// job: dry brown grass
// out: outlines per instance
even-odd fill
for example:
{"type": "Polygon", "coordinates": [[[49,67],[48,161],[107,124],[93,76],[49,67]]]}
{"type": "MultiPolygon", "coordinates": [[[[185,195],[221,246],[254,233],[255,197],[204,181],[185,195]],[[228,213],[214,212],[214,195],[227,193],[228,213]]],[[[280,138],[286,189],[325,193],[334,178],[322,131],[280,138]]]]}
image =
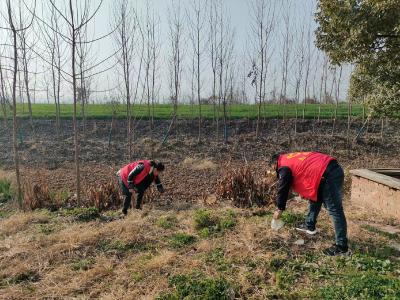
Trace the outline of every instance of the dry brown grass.
{"type": "MultiPolygon", "coordinates": [[[[193,211],[168,212],[153,210],[145,212],[131,211],[126,218],[108,223],[97,221],[86,223],[72,222],[64,217],[55,217],[40,211],[17,213],[0,222],[0,299],[144,299],[153,299],[162,292],[171,289],[168,284],[168,278],[174,275],[191,273],[195,269],[215,279],[222,274],[226,279],[239,287],[241,295],[245,295],[250,299],[265,298],[266,293],[272,289],[276,289],[276,272],[269,267],[269,262],[275,258],[289,260],[307,253],[319,253],[322,248],[331,243],[333,236],[331,221],[325,210],[322,210],[318,225],[321,232],[317,238],[305,237],[295,231],[293,227],[288,225],[278,232],[274,232],[269,228],[271,215],[264,211],[253,214],[246,210],[228,207],[235,212],[237,220],[236,228],[205,238],[200,237],[193,224],[193,211]],[[179,249],[174,249],[169,246],[168,239],[176,230],[197,236],[197,241],[192,245],[179,249]],[[158,218],[173,215],[177,220],[176,227],[164,229],[156,225],[158,218]],[[148,246],[144,248],[124,248],[123,245],[138,241],[148,246]],[[214,261],[209,261],[214,249],[221,249],[223,256],[214,261]],[[43,233],[41,230],[42,225],[58,228],[55,232],[43,233]],[[300,238],[305,239],[305,246],[296,246],[292,243],[300,238]],[[222,262],[227,265],[226,271],[220,271],[219,267],[222,262]],[[104,243],[111,248],[100,248],[104,243]],[[261,280],[262,284],[254,283],[261,280]]],[[[360,220],[364,215],[359,211],[354,211],[350,203],[345,203],[349,224],[349,237],[360,242],[372,239],[377,242],[381,242],[385,239],[360,227],[360,220]]],[[[305,212],[307,208],[307,201],[299,201],[289,204],[289,211],[305,212]]],[[[315,283],[308,278],[301,278],[293,285],[297,288],[306,288],[315,283]]],[[[213,207],[214,212],[221,215],[226,211],[227,207],[213,207]]]]}

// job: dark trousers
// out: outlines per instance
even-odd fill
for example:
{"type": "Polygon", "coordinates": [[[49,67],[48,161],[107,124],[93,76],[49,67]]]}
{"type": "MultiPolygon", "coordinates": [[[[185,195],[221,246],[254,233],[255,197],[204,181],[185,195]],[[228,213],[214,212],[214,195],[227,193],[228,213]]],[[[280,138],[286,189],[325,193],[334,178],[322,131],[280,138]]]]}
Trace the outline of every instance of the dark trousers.
{"type": "Polygon", "coordinates": [[[325,206],[334,224],[336,244],[343,247],[347,247],[347,224],[342,204],[343,194],[343,190],[344,172],[340,165],[335,161],[329,164],[323,176],[318,192],[318,201],[309,201],[309,211],[306,220],[307,228],[314,231],[322,204],[325,206]]]}
{"type": "MultiPolygon", "coordinates": [[[[131,200],[132,194],[129,190],[125,185],[122,180],[119,174],[120,173],[117,173],[117,177],[118,183],[124,197],[123,211],[125,211],[126,212],[129,208],[133,207],[131,205],[131,200]]],[[[141,207],[141,200],[143,196],[143,192],[139,191],[138,193],[138,197],[136,205],[136,209],[140,209],[141,207]]]]}

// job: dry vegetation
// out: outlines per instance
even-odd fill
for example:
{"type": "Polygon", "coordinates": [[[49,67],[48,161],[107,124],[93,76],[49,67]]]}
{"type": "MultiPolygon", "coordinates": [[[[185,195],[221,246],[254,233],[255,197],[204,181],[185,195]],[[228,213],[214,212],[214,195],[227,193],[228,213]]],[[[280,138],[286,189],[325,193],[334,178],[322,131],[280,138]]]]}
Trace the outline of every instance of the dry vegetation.
{"type": "MultiPolygon", "coordinates": [[[[241,299],[268,299],[287,298],[300,299],[318,297],[317,292],[326,292],[334,281],[340,284],[360,274],[389,278],[398,285],[399,265],[398,252],[388,246],[390,241],[399,241],[399,235],[387,236],[366,226],[365,216],[346,202],[352,248],[356,254],[349,258],[328,258],[321,255],[321,248],[329,245],[333,233],[328,216],[323,211],[319,225],[320,233],[317,237],[309,238],[297,233],[293,227],[301,219],[307,205],[302,201],[293,201],[285,217],[287,224],[283,230],[277,233],[268,228],[271,217],[270,211],[262,209],[240,209],[224,206],[215,207],[211,209],[195,209],[184,211],[147,210],[131,212],[127,218],[110,222],[98,218],[87,222],[72,220],[58,212],[38,211],[13,214],[1,221],[0,276],[1,299],[75,298],[132,299],[180,299],[182,284],[190,291],[196,289],[196,285],[206,285],[210,293],[215,293],[212,279],[220,278],[219,291],[227,294],[220,299],[229,299],[234,296],[241,299]],[[300,238],[305,240],[305,245],[299,247],[293,243],[300,238]],[[167,293],[179,298],[161,298],[167,293]]],[[[375,218],[382,224],[387,224],[390,220],[375,218]]],[[[113,215],[114,211],[108,211],[106,215],[113,215]]]]}

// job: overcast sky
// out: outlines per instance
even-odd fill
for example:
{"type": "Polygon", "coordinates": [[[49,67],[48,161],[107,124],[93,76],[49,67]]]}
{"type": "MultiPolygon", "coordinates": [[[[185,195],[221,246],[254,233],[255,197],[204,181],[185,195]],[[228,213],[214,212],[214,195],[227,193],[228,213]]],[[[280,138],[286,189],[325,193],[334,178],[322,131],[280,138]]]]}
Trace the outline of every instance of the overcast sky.
{"type": "MultiPolygon", "coordinates": [[[[279,92],[281,84],[283,35],[285,29],[283,17],[286,13],[289,17],[292,37],[291,41],[291,62],[289,63],[288,96],[294,98],[295,76],[297,69],[295,56],[301,42],[300,35],[301,28],[307,30],[311,26],[313,31],[316,27],[314,16],[316,5],[316,0],[266,0],[270,3],[274,3],[276,8],[275,19],[270,51],[271,59],[267,76],[267,88],[269,94],[274,88],[279,92]]],[[[251,13],[248,0],[222,0],[224,16],[229,17],[234,35],[234,59],[232,63],[236,71],[236,89],[242,89],[243,74],[247,74],[251,68],[251,57],[254,52],[252,48],[251,13]]],[[[169,85],[170,73],[167,62],[170,54],[168,34],[168,12],[171,8],[172,0],[130,0],[130,4],[136,9],[141,20],[145,18],[147,4],[159,18],[159,31],[160,49],[159,66],[157,80],[160,90],[159,98],[163,100],[170,96],[169,85]]],[[[110,58],[98,67],[93,69],[93,73],[102,72],[97,76],[93,76],[92,90],[98,91],[92,94],[92,100],[108,100],[111,95],[121,95],[118,88],[122,81],[116,68],[103,72],[115,64],[115,58],[110,58]]],[[[114,4],[119,0],[104,0],[102,5],[97,15],[93,20],[89,29],[89,36],[98,37],[107,33],[112,29],[114,4]]],[[[191,44],[188,35],[188,26],[184,27],[184,46],[182,83],[181,94],[187,99],[191,93],[190,85],[191,81],[190,69],[192,56],[191,44]]],[[[311,64],[309,91],[310,96],[319,96],[321,75],[323,62],[323,53],[317,50],[313,44],[312,48],[313,58],[311,64]]],[[[91,45],[91,63],[95,64],[110,56],[117,48],[115,41],[111,36],[91,45]]],[[[46,90],[49,85],[50,77],[46,63],[38,63],[33,59],[30,64],[30,69],[36,69],[40,74],[36,81],[36,99],[41,100],[46,99],[46,93],[40,91],[46,90]]],[[[209,97],[211,93],[211,68],[207,47],[202,57],[202,97],[209,97]]],[[[344,100],[346,96],[351,67],[345,66],[342,73],[340,89],[340,99],[344,100]]],[[[37,51],[43,54],[46,50],[38,26],[34,26],[30,36],[36,36],[31,41],[38,47],[37,51]]],[[[182,22],[186,23],[193,0],[181,0],[182,14],[182,22]]],[[[49,18],[48,13],[42,13],[42,6],[46,12],[48,0],[37,0],[37,13],[44,19],[49,18]]],[[[71,85],[64,81],[62,86],[63,102],[69,102],[71,98],[71,85]]],[[[254,99],[254,89],[247,80],[246,85],[246,92],[249,99],[254,99]]],[[[329,93],[333,86],[333,72],[329,72],[327,89],[329,93]]],[[[0,7],[2,13],[1,26],[6,25],[4,17],[6,12],[3,2],[0,7]]],[[[63,0],[56,0],[57,5],[61,8],[65,5],[63,0]]],[[[100,0],[92,0],[92,12],[100,0]]],[[[207,21],[202,32],[207,37],[208,26],[207,21]]],[[[25,10],[24,19],[29,19],[29,13],[22,4],[25,10]]],[[[207,0],[200,0],[204,5],[204,9],[208,8],[207,0]]],[[[69,54],[68,47],[64,44],[66,58],[69,54]]],[[[70,70],[68,60],[66,60],[66,72],[70,70]]],[[[3,39],[6,38],[4,29],[1,33],[3,39]]],[[[3,48],[3,56],[7,52],[7,48],[3,48]]],[[[3,64],[7,63],[7,59],[2,59],[3,64]]],[[[139,90],[139,99],[143,93],[139,90]]],[[[31,86],[35,83],[31,78],[31,86]]],[[[180,2],[176,0],[175,4],[180,2]]]]}

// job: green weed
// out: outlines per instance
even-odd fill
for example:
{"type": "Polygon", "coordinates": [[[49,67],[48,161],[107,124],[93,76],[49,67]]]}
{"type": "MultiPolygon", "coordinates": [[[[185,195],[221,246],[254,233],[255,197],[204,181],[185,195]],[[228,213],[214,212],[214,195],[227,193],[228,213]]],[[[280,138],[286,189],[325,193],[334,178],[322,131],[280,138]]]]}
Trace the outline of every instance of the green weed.
{"type": "Polygon", "coordinates": [[[196,240],[197,239],[193,236],[182,232],[178,233],[176,233],[171,236],[169,241],[169,245],[173,248],[182,248],[195,242],[196,240]]]}
{"type": "Polygon", "coordinates": [[[175,227],[178,222],[177,218],[174,216],[161,216],[156,222],[156,224],[160,227],[164,229],[170,229],[174,227],[175,227]]]}
{"type": "Polygon", "coordinates": [[[99,211],[97,208],[93,207],[88,207],[90,208],[82,208],[64,209],[60,211],[62,215],[73,217],[75,220],[83,222],[88,222],[96,219],[100,217],[99,211]]]}
{"type": "Polygon", "coordinates": [[[156,298],[159,300],[170,300],[191,299],[214,300],[226,300],[233,299],[234,290],[224,277],[214,278],[205,277],[202,273],[194,273],[190,275],[178,275],[174,276],[169,279],[169,285],[176,290],[171,293],[165,293],[156,298]]]}
{"type": "Polygon", "coordinates": [[[205,262],[215,267],[217,271],[223,272],[228,270],[231,266],[231,265],[225,258],[225,254],[223,249],[221,248],[217,248],[206,254],[205,261],[205,262]]]}
{"type": "Polygon", "coordinates": [[[300,213],[291,212],[287,211],[284,211],[282,215],[282,220],[287,224],[295,225],[304,222],[304,215],[300,213]]]}
{"type": "Polygon", "coordinates": [[[373,272],[365,272],[363,273],[357,273],[348,277],[343,283],[336,285],[330,285],[320,289],[317,293],[316,298],[319,299],[333,300],[340,299],[346,300],[347,299],[400,299],[400,279],[392,277],[380,275],[373,272]]]}
{"type": "Polygon", "coordinates": [[[5,179],[0,179],[0,203],[5,203],[9,201],[13,198],[14,192],[12,188],[11,183],[9,180],[5,179]]]}
{"type": "Polygon", "coordinates": [[[198,230],[201,237],[209,237],[211,234],[224,232],[226,230],[235,227],[237,222],[236,218],[236,214],[230,210],[219,216],[209,210],[201,209],[194,212],[194,227],[198,230]]]}
{"type": "Polygon", "coordinates": [[[74,271],[85,271],[91,268],[95,261],[93,258],[88,258],[86,259],[81,259],[77,261],[76,261],[71,265],[71,269],[74,271]]]}

